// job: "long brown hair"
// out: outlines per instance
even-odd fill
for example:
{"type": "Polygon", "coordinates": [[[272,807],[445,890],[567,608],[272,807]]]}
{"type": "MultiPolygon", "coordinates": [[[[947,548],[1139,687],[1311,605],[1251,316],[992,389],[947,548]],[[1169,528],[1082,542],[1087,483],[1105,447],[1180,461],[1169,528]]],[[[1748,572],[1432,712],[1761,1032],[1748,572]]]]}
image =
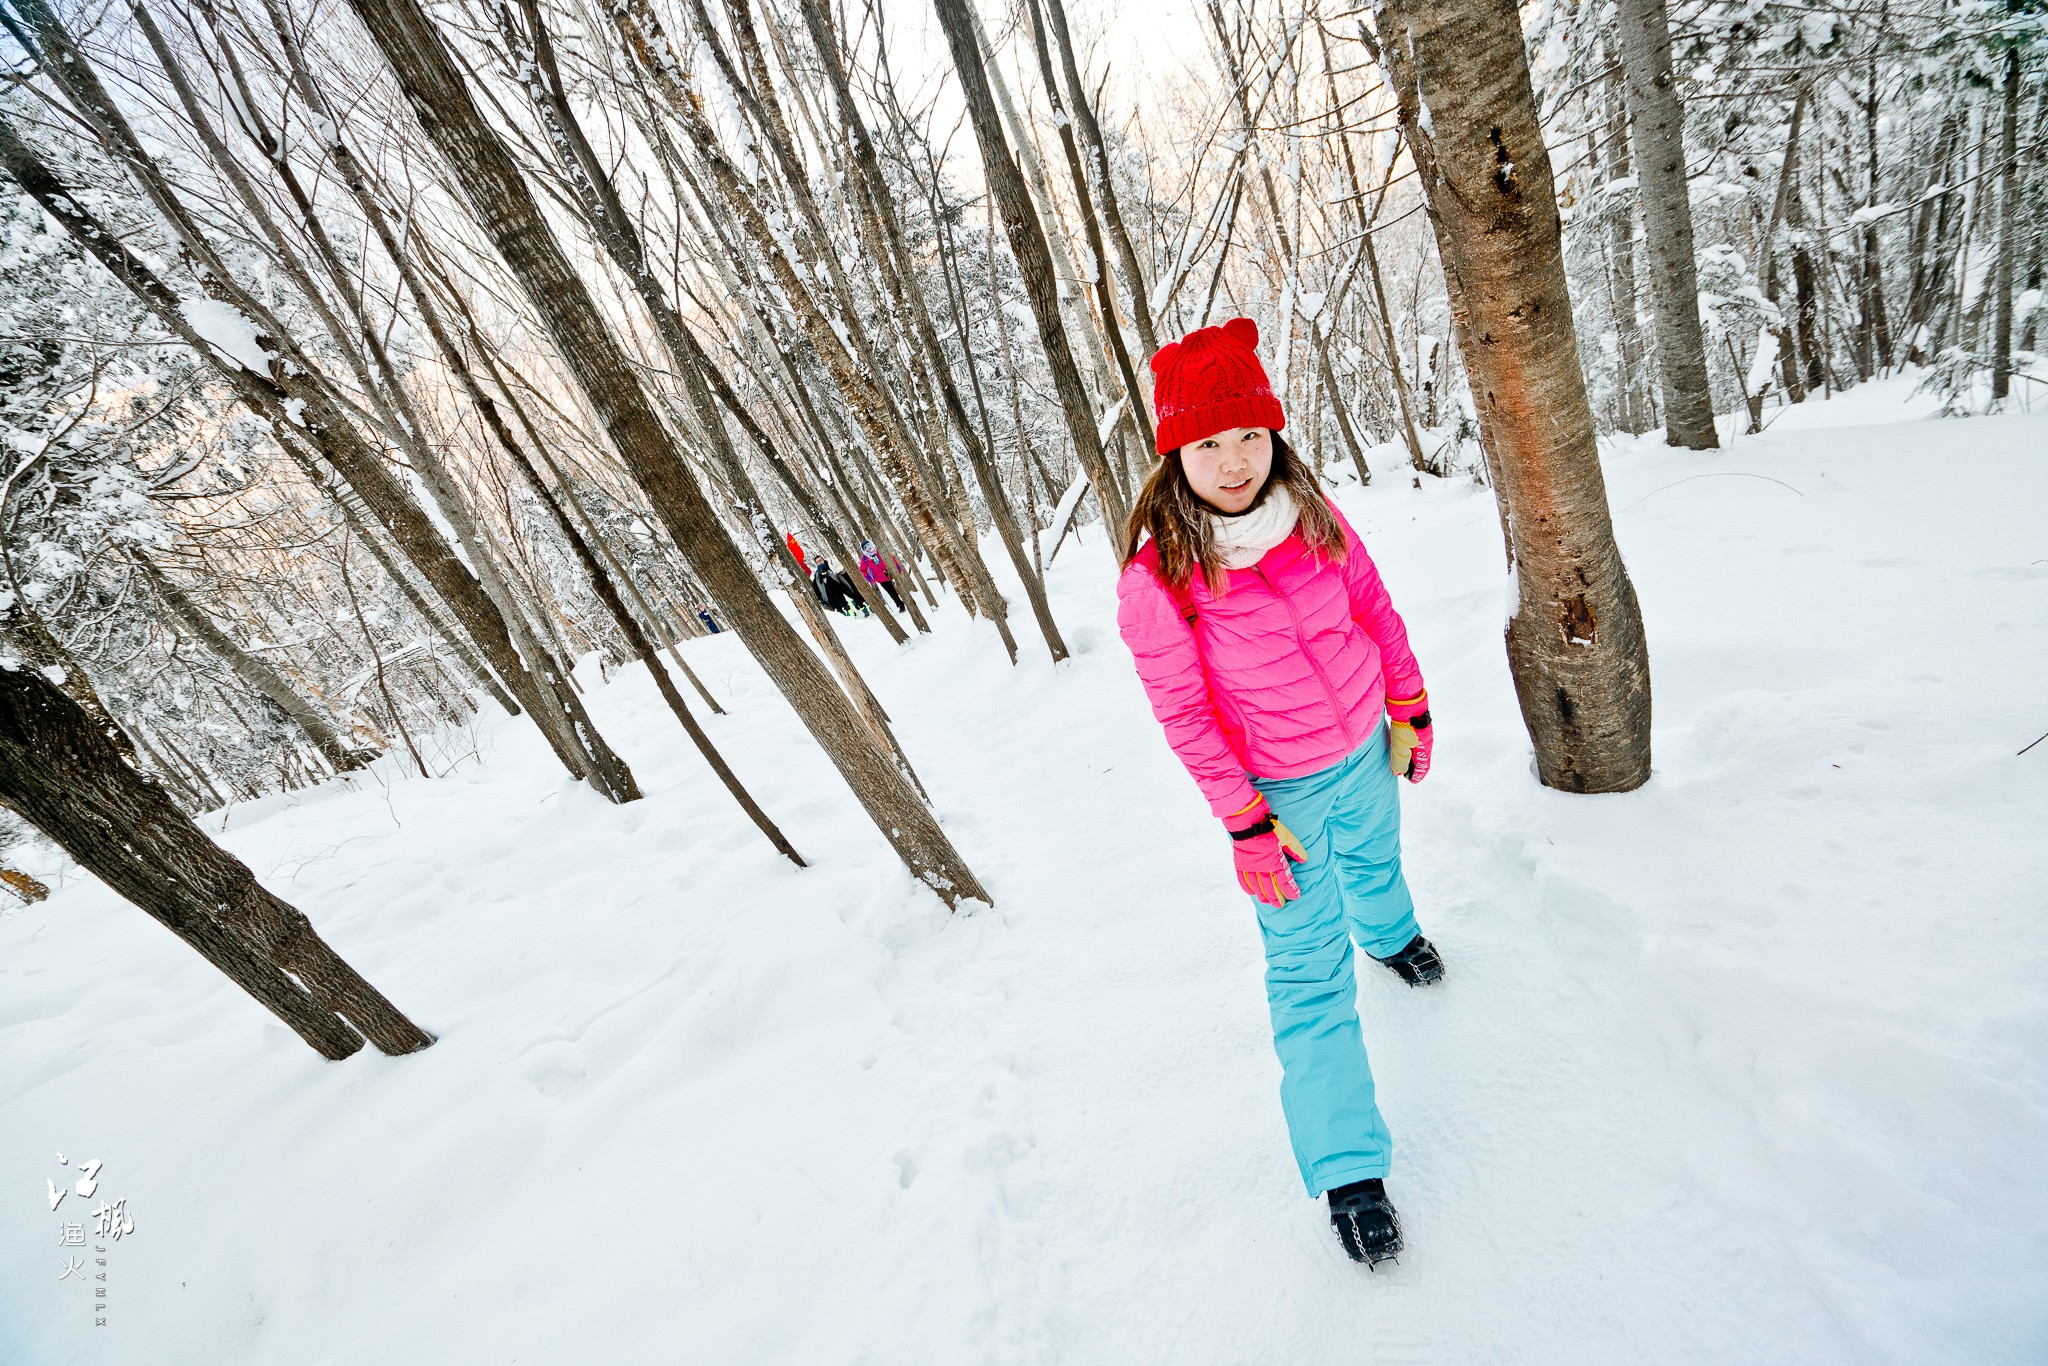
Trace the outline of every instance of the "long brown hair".
{"type": "MultiPolygon", "coordinates": [[[[1161,575],[1170,587],[1181,588],[1198,565],[1211,592],[1219,596],[1227,589],[1226,575],[1210,518],[1216,511],[1200,500],[1187,481],[1177,448],[1161,457],[1141,489],[1127,523],[1121,562],[1126,567],[1136,555],[1147,532],[1159,548],[1161,575]]],[[[1287,487],[1299,510],[1298,532],[1311,550],[1339,561],[1346,555],[1345,540],[1309,461],[1300,458],[1276,430],[1269,434],[1273,449],[1271,469],[1252,506],[1258,506],[1276,484],[1287,487]]]]}

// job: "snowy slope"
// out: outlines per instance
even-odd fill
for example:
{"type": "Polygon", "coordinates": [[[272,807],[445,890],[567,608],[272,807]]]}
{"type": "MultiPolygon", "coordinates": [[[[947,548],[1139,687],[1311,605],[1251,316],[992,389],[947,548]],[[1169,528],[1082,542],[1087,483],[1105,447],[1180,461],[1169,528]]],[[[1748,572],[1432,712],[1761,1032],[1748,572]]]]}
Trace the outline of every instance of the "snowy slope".
{"type": "Polygon", "coordinates": [[[2048,1357],[2048,895],[2041,882],[2048,748],[2013,754],[2048,725],[2048,418],[1924,421],[1898,386],[1872,386],[1704,456],[1633,443],[1609,454],[1610,501],[1647,617],[1656,694],[1656,777],[1635,795],[1568,798],[1535,785],[1500,646],[1504,578],[1491,496],[1464,483],[1415,489],[1397,468],[1341,493],[1410,625],[1441,729],[1435,772],[1405,798],[1409,877],[1451,977],[1426,994],[1373,971],[1360,991],[1411,1252],[1375,1277],[1347,1263],[1295,1177],[1277,1104],[1255,927],[1206,810],[1158,736],[1114,629],[1108,552],[1093,530],[1053,567],[1055,606],[1076,658],[1007,668],[990,631],[957,615],[902,652],[870,622],[847,633],[995,909],[953,917],[911,883],[731,635],[685,647],[730,711],[709,729],[815,867],[782,864],[715,788],[640,673],[592,691],[591,707],[650,795],[621,809],[561,781],[529,726],[487,727],[484,758],[435,783],[378,775],[231,813],[222,839],[441,1042],[421,1056],[324,1064],[163,930],[77,873],[48,904],[0,915],[0,1162],[13,1205],[0,1227],[0,1359],[11,1363],[840,1362],[2035,1362],[2048,1357]],[[137,1224],[110,1259],[109,1327],[95,1331],[80,1283],[57,1281],[56,1152],[97,1157],[137,1224]]]}

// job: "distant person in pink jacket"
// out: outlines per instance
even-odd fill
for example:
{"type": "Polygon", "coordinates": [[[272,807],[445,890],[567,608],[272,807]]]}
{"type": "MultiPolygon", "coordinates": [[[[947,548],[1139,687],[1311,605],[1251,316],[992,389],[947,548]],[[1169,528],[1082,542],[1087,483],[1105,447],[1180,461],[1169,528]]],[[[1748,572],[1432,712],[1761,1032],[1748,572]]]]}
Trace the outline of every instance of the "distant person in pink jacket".
{"type": "Polygon", "coordinates": [[[892,581],[890,573],[873,541],[865,539],[860,544],[859,568],[867,582],[883,590],[899,612],[906,610],[903,601],[892,581]]]}
{"type": "Polygon", "coordinates": [[[1392,1142],[1378,1109],[1357,1015],[1352,942],[1414,987],[1441,981],[1444,965],[1419,928],[1400,864],[1398,778],[1419,782],[1429,770],[1433,737],[1424,684],[1401,621],[1358,534],[1322,492],[1311,467],[1279,435],[1286,419],[1256,354],[1257,325],[1243,318],[1193,332],[1152,357],[1159,462],[1139,495],[1127,529],[1119,596],[1119,625],[1165,737],[1230,835],[1238,880],[1253,898],[1265,947],[1270,1014],[1283,1075],[1281,1097],[1299,1170],[1311,1196],[1326,1193],[1333,1225],[1351,1258],[1377,1266],[1402,1248],[1398,1219],[1384,1189],[1392,1142]]]}

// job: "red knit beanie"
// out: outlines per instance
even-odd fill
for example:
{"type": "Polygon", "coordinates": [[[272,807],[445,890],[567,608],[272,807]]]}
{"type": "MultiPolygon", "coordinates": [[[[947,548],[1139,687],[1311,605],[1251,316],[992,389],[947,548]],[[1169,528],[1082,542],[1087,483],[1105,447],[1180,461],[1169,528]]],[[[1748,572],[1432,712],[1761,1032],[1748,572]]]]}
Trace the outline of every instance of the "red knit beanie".
{"type": "Polygon", "coordinates": [[[1260,331],[1254,319],[1239,317],[1219,326],[1203,327],[1160,349],[1149,362],[1155,378],[1153,401],[1158,452],[1163,455],[1182,446],[1234,427],[1284,428],[1285,416],[1255,351],[1260,331]]]}

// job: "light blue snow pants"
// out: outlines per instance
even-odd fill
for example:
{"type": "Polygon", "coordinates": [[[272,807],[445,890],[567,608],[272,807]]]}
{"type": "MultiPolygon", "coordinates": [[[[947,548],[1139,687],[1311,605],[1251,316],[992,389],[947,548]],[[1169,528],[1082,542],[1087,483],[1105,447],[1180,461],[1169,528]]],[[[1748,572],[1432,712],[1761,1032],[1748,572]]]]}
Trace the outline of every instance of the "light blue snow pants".
{"type": "Polygon", "coordinates": [[[1398,780],[1389,769],[1388,729],[1383,720],[1366,743],[1333,767],[1294,779],[1251,779],[1277,817],[1301,840],[1309,859],[1291,867],[1302,896],[1277,909],[1254,899],[1267,959],[1266,983],[1276,1051],[1283,1069],[1281,1099],[1297,1162],[1311,1196],[1350,1182],[1386,1175],[1392,1140],[1378,1109],[1357,1013],[1352,941],[1375,958],[1397,954],[1419,931],[1400,863],[1398,780]]]}

